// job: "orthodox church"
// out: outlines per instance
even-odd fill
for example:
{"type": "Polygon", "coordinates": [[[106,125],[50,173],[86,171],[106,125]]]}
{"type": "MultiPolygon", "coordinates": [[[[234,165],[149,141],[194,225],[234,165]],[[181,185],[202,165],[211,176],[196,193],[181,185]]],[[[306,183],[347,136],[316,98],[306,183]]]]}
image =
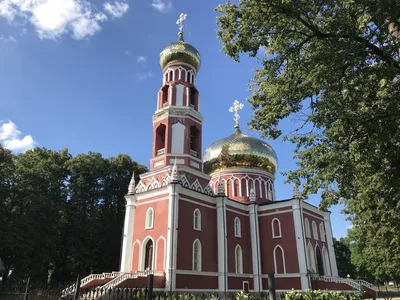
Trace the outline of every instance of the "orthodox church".
{"type": "Polygon", "coordinates": [[[90,275],[82,280],[81,287],[101,286],[105,288],[146,286],[148,274],[154,274],[154,288],[167,291],[244,291],[259,292],[268,291],[268,274],[274,274],[276,291],[318,289],[343,290],[359,290],[374,287],[368,283],[345,278],[339,278],[333,245],[330,212],[320,210],[297,197],[298,191],[294,190],[293,198],[284,200],[276,199],[274,180],[278,164],[277,155],[270,145],[260,139],[243,134],[238,124],[240,103],[235,101],[230,111],[235,113],[236,124],[232,134],[207,147],[202,157],[202,130],[203,118],[200,112],[200,95],[195,83],[201,64],[200,54],[195,47],[183,40],[182,22],[186,16],[182,14],[177,23],[181,24],[178,40],[165,47],[160,54],[160,65],[162,72],[162,84],[157,95],[156,110],[153,116],[153,144],[149,172],[141,175],[138,183],[132,178],[126,197],[126,208],[120,270],[116,272],[90,275]]]}

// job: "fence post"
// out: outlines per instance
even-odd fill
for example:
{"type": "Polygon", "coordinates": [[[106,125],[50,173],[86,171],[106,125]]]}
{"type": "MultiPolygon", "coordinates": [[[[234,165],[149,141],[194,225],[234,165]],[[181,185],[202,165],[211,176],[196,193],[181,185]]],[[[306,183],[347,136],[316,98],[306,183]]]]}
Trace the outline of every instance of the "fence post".
{"type": "Polygon", "coordinates": [[[24,300],[28,300],[29,290],[30,281],[30,277],[28,277],[28,278],[25,291],[24,296],[24,300]]]}
{"type": "Polygon", "coordinates": [[[80,275],[78,274],[76,283],[75,288],[74,300],[78,300],[79,299],[80,285],[81,281],[80,283],[80,275]]]}
{"type": "Polygon", "coordinates": [[[154,280],[154,276],[153,274],[149,274],[148,277],[148,285],[147,298],[148,300],[152,300],[153,296],[153,290],[154,280]]]}
{"type": "Polygon", "coordinates": [[[275,287],[274,274],[268,274],[268,281],[269,295],[269,299],[272,300],[276,300],[276,291],[275,287]]]}

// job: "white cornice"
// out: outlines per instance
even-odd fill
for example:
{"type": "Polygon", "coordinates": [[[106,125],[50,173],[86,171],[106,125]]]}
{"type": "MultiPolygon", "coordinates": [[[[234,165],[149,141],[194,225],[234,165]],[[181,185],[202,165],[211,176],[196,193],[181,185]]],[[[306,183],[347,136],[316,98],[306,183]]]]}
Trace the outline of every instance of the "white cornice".
{"type": "Polygon", "coordinates": [[[292,205],[291,201],[286,201],[284,202],[273,202],[269,204],[265,205],[259,205],[259,207],[258,211],[266,211],[281,208],[287,207],[291,209],[290,210],[292,209],[292,205]]]}
{"type": "Polygon", "coordinates": [[[186,66],[191,68],[191,69],[194,73],[194,75],[197,75],[196,69],[191,65],[187,63],[181,62],[177,62],[175,63],[170,63],[166,65],[162,71],[163,74],[165,74],[165,72],[169,67],[174,66],[186,66]]]}
{"type": "Polygon", "coordinates": [[[326,212],[318,209],[318,208],[315,207],[308,203],[303,201],[302,203],[303,208],[304,208],[312,212],[317,214],[318,215],[323,218],[326,212]]]}
{"type": "Polygon", "coordinates": [[[147,191],[136,193],[137,200],[139,201],[147,198],[159,196],[165,194],[169,194],[168,187],[169,186],[165,186],[161,187],[147,191]]]}

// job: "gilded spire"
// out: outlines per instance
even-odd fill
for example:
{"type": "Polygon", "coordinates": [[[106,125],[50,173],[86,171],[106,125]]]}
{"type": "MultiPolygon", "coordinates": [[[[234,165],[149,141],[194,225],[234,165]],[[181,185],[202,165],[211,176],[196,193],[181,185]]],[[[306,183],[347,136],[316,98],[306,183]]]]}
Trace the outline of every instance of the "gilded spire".
{"type": "Polygon", "coordinates": [[[134,172],[132,172],[132,176],[129,184],[128,191],[128,195],[134,195],[135,193],[135,183],[134,172]]]}
{"type": "Polygon", "coordinates": [[[234,112],[234,120],[236,124],[235,123],[235,128],[239,128],[239,124],[240,114],[239,116],[238,111],[242,109],[244,106],[244,104],[239,102],[238,100],[235,100],[233,104],[234,105],[230,107],[229,112],[234,112]]]}
{"type": "Polygon", "coordinates": [[[179,177],[177,164],[176,157],[175,159],[172,171],[172,180],[173,182],[177,182],[179,181],[179,177]]]}
{"type": "Polygon", "coordinates": [[[183,21],[187,18],[187,14],[181,13],[177,21],[176,20],[176,24],[180,25],[179,30],[179,34],[178,32],[179,37],[179,41],[184,41],[183,38],[183,26],[184,28],[183,21]]]}

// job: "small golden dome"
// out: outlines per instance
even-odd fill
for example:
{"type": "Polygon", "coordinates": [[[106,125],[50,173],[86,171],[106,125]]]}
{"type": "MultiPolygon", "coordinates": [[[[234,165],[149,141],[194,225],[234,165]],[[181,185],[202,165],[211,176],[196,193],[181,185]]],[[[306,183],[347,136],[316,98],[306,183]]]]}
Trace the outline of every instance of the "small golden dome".
{"type": "Polygon", "coordinates": [[[179,40],[166,46],[160,54],[160,65],[163,70],[169,63],[176,62],[182,62],[187,63],[194,67],[197,73],[199,69],[201,64],[201,58],[200,54],[196,48],[188,43],[184,42],[182,33],[179,33],[179,40]]]}

